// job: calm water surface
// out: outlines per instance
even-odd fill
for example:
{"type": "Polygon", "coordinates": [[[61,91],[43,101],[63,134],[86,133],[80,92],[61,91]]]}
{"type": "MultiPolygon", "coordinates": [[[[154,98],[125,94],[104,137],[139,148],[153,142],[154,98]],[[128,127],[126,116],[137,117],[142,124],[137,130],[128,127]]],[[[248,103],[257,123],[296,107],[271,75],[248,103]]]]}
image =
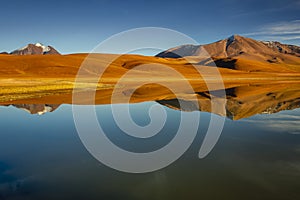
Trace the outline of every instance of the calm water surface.
{"type": "MultiPolygon", "coordinates": [[[[222,134],[217,144],[207,157],[203,159],[198,159],[198,152],[206,132],[211,113],[202,112],[197,136],[192,145],[182,157],[168,167],[151,173],[141,174],[129,174],[114,170],[100,163],[89,154],[80,140],[75,127],[72,114],[72,107],[68,105],[61,105],[56,111],[42,115],[31,115],[24,111],[11,106],[7,107],[0,107],[1,130],[0,137],[0,199],[128,199],[132,200],[137,199],[259,199],[300,199],[300,123],[300,109],[285,111],[270,115],[266,114],[257,115],[236,121],[226,119],[222,134]]],[[[180,112],[166,107],[168,118],[165,126],[159,134],[150,139],[134,139],[123,133],[116,125],[111,114],[110,105],[101,105],[96,107],[99,122],[108,134],[109,138],[117,145],[130,151],[145,152],[161,148],[171,140],[176,133],[180,117],[180,112]]],[[[132,116],[138,125],[145,125],[149,123],[148,108],[155,103],[151,102],[131,105],[132,116]]]]}

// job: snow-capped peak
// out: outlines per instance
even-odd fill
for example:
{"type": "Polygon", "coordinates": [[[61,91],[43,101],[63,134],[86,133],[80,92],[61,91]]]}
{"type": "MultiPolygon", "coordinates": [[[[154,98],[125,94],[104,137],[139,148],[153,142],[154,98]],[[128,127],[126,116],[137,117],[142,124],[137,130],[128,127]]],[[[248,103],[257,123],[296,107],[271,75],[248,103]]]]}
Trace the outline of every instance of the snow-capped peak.
{"type": "MultiPolygon", "coordinates": [[[[49,46],[45,46],[41,43],[38,43],[34,44],[34,46],[39,47],[43,49],[43,53],[46,53],[50,51],[51,50],[49,46]]],[[[24,50],[30,46],[28,45],[27,45],[19,49],[17,50],[20,51],[24,50]]]]}
{"type": "Polygon", "coordinates": [[[51,112],[52,111],[52,107],[48,106],[46,106],[45,105],[44,110],[37,112],[38,115],[42,115],[48,112],[51,112]]]}
{"type": "Polygon", "coordinates": [[[275,43],[274,41],[261,41],[265,44],[267,44],[271,45],[275,43]]]}
{"type": "Polygon", "coordinates": [[[44,45],[40,43],[36,43],[35,46],[41,47],[44,46],[44,45]]]}
{"type": "Polygon", "coordinates": [[[44,45],[40,43],[36,43],[35,46],[40,47],[43,49],[43,53],[45,53],[50,51],[50,47],[48,46],[44,46],[44,45]]]}
{"type": "Polygon", "coordinates": [[[41,43],[31,43],[23,47],[13,51],[9,54],[16,55],[38,55],[53,54],[60,55],[60,53],[55,49],[51,46],[46,46],[41,43]]]}

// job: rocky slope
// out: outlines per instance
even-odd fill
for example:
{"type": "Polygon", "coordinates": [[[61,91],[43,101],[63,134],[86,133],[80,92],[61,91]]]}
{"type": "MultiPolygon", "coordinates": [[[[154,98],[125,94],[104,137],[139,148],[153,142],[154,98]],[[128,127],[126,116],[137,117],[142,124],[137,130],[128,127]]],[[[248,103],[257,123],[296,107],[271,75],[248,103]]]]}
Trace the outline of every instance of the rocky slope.
{"type": "Polygon", "coordinates": [[[13,51],[9,54],[16,55],[44,55],[49,54],[56,55],[61,54],[58,51],[51,46],[44,46],[44,45],[40,43],[35,43],[37,44],[29,44],[26,46],[22,48],[13,51]]]}
{"type": "Polygon", "coordinates": [[[287,45],[276,42],[267,42],[259,41],[237,35],[234,35],[230,37],[210,44],[202,45],[182,45],[162,52],[156,55],[157,57],[170,58],[187,58],[190,60],[196,60],[196,63],[200,63],[204,65],[215,65],[219,67],[249,71],[282,71],[291,72],[293,71],[300,72],[300,47],[293,45],[287,45]]]}
{"type": "Polygon", "coordinates": [[[158,57],[171,57],[176,58],[190,56],[199,56],[202,50],[200,49],[203,47],[211,57],[238,57],[247,54],[256,57],[266,57],[270,56],[271,57],[279,53],[300,56],[300,47],[294,45],[290,45],[282,44],[278,42],[274,41],[259,41],[249,38],[243,37],[239,35],[234,35],[230,37],[210,44],[202,45],[184,45],[172,48],[168,50],[162,52],[156,55],[158,57]]]}
{"type": "MultiPolygon", "coordinates": [[[[48,112],[52,112],[56,110],[59,106],[60,105],[52,104],[10,104],[13,106],[20,109],[25,111],[31,114],[35,114],[42,115],[48,112]]],[[[8,106],[10,105],[5,105],[8,106]]]]}
{"type": "MultiPolygon", "coordinates": [[[[244,86],[226,89],[226,98],[227,100],[225,105],[226,113],[214,113],[220,115],[225,116],[233,120],[237,120],[249,117],[258,114],[270,114],[279,112],[285,110],[292,110],[300,107],[300,95],[299,84],[271,84],[267,85],[262,85],[244,86]]],[[[211,99],[219,97],[214,97],[207,91],[205,92],[200,92],[196,94],[199,101],[182,100],[178,101],[178,99],[164,100],[156,101],[160,104],[176,110],[179,110],[188,112],[197,111],[212,112],[216,112],[211,110],[211,99]]]]}

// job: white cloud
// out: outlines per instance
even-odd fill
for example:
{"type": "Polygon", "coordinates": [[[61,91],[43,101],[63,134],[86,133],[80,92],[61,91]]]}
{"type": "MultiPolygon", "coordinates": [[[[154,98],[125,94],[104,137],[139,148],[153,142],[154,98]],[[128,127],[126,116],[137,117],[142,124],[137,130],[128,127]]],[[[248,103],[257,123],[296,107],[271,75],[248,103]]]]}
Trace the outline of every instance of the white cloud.
{"type": "Polygon", "coordinates": [[[259,31],[255,32],[242,34],[242,35],[249,36],[258,36],[262,37],[267,40],[284,40],[282,41],[289,40],[295,40],[300,39],[300,20],[295,20],[287,22],[282,22],[270,24],[268,24],[260,28],[259,31]]]}
{"type": "Polygon", "coordinates": [[[259,126],[266,129],[276,132],[284,132],[292,134],[300,134],[300,109],[295,109],[297,110],[289,111],[284,111],[279,113],[268,115],[258,115],[252,118],[246,119],[244,119],[244,121],[250,123],[254,123],[259,126]]]}

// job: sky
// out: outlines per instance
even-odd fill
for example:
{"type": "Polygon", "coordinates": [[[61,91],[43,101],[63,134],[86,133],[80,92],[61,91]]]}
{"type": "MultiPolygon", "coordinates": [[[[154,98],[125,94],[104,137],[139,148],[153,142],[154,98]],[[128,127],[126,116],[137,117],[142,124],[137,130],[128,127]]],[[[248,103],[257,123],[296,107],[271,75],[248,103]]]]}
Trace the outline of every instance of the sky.
{"type": "Polygon", "coordinates": [[[300,0],[207,0],[203,1],[199,0],[192,1],[188,0],[164,0],[94,0],[71,1],[57,0],[19,0],[9,1],[1,1],[0,12],[0,51],[11,51],[31,43],[41,42],[46,45],[51,45],[63,53],[89,52],[101,42],[113,35],[130,29],[144,27],[160,27],[172,29],[183,33],[193,38],[200,44],[210,43],[237,34],[261,40],[276,40],[284,43],[300,45],[300,0]]]}

